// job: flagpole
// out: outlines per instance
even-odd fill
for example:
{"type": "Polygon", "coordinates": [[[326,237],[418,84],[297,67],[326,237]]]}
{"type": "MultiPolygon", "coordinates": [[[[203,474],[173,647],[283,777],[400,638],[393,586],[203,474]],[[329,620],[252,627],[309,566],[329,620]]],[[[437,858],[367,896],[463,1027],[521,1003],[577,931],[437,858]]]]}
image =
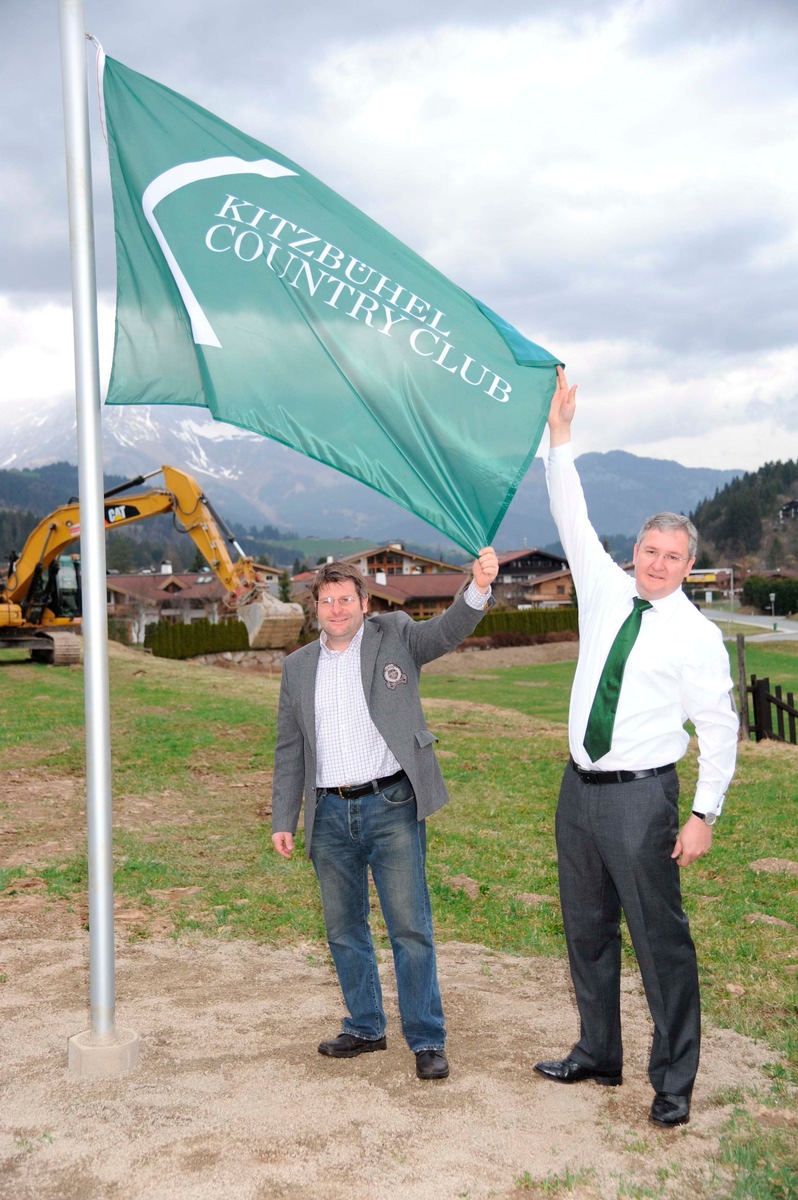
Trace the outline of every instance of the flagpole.
{"type": "Polygon", "coordinates": [[[83,593],[84,674],[89,906],[89,956],[91,1029],[68,1039],[68,1066],[71,1072],[86,1076],[117,1075],[133,1068],[138,1061],[138,1035],[115,1026],[115,987],[112,818],[105,543],[96,283],[83,0],[59,0],[62,78],[70,239],[83,593]]]}

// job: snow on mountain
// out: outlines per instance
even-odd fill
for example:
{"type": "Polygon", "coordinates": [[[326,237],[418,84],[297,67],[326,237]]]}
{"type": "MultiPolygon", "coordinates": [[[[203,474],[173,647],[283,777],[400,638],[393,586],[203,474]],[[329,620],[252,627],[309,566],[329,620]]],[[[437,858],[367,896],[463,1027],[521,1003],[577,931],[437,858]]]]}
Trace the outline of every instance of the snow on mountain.
{"type": "MultiPolygon", "coordinates": [[[[102,409],[104,472],[133,479],[169,463],[194,475],[206,490],[213,504],[228,521],[238,521],[248,527],[267,523],[311,537],[359,536],[379,544],[392,539],[443,548],[452,544],[435,529],[366,486],[269,439],[211,419],[205,411],[198,408],[131,406],[102,409]]],[[[644,459],[619,451],[606,454],[585,454],[578,460],[593,522],[601,535],[634,534],[649,513],[667,509],[686,513],[741,472],[688,468],[666,460],[644,459]]],[[[0,414],[0,468],[31,468],[62,460],[77,462],[77,437],[74,407],[68,402],[39,412],[27,412],[10,421],[0,414]]],[[[535,459],[493,540],[498,548],[511,549],[553,543],[557,537],[549,513],[542,462],[535,459]]]]}

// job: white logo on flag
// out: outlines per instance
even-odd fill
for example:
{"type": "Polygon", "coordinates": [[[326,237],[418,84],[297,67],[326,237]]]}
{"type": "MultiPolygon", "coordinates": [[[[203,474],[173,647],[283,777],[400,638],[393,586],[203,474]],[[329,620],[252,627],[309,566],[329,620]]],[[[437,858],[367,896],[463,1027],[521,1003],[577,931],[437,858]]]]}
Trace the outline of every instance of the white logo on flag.
{"type": "Polygon", "coordinates": [[[231,174],[257,174],[271,179],[298,174],[269,159],[247,161],[234,156],[223,156],[200,161],[180,164],[162,173],[149,184],[142,197],[142,205],[145,216],[152,229],[174,278],[190,318],[194,342],[199,345],[207,345],[221,348],[221,344],[180,267],[154,215],[154,209],[160,201],[182,187],[191,183],[231,174]]]}

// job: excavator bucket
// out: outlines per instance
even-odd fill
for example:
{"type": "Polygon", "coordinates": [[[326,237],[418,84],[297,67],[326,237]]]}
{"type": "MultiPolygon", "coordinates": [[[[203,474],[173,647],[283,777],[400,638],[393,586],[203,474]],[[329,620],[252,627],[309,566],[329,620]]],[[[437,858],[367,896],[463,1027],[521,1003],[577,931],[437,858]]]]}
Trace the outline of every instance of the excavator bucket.
{"type": "Polygon", "coordinates": [[[300,604],[282,602],[264,591],[251,601],[238,609],[238,615],[247,627],[250,648],[255,649],[281,649],[296,645],[305,619],[304,610],[300,604]]]}

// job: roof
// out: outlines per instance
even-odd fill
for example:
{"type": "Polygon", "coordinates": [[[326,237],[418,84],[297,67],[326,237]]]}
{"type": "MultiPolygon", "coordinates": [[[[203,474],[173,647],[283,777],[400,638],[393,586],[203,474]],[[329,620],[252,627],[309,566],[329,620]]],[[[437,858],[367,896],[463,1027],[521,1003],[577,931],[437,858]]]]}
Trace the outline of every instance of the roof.
{"type": "Polygon", "coordinates": [[[253,565],[254,569],[259,573],[263,575],[278,579],[284,574],[286,568],[276,567],[254,560],[253,565]]]}
{"type": "Polygon", "coordinates": [[[173,592],[175,599],[190,599],[218,600],[227,598],[228,592],[211,572],[191,572],[193,573],[107,575],[106,584],[108,589],[136,599],[158,603],[165,603],[173,592]]]}
{"type": "MultiPolygon", "coordinates": [[[[400,575],[388,576],[385,583],[378,583],[373,576],[364,577],[363,581],[369,594],[400,605],[416,600],[453,600],[463,586],[465,580],[462,572],[451,572],[425,575],[400,575]]],[[[306,574],[305,578],[295,576],[295,582],[306,582],[308,594],[313,574],[306,574]]],[[[297,589],[297,595],[305,594],[301,589],[297,589]]]]}
{"type": "Polygon", "coordinates": [[[536,587],[543,583],[571,577],[571,572],[569,568],[564,569],[535,576],[529,583],[529,587],[536,587]]]}
{"type": "Polygon", "coordinates": [[[566,561],[565,556],[557,554],[537,548],[528,548],[520,550],[499,553],[497,556],[498,562],[500,567],[515,561],[535,556],[548,558],[554,561],[566,561]]]}
{"type": "Polygon", "coordinates": [[[372,576],[364,580],[369,592],[402,603],[417,599],[432,600],[443,599],[451,601],[462,587],[464,582],[463,572],[457,572],[422,575],[402,575],[388,576],[385,583],[376,583],[372,576]]]}
{"type": "Polygon", "coordinates": [[[408,550],[401,543],[387,543],[383,545],[365,549],[355,553],[341,557],[340,561],[351,562],[381,554],[388,553],[399,555],[404,558],[448,568],[448,573],[463,573],[468,568],[450,563],[408,550]]]}

